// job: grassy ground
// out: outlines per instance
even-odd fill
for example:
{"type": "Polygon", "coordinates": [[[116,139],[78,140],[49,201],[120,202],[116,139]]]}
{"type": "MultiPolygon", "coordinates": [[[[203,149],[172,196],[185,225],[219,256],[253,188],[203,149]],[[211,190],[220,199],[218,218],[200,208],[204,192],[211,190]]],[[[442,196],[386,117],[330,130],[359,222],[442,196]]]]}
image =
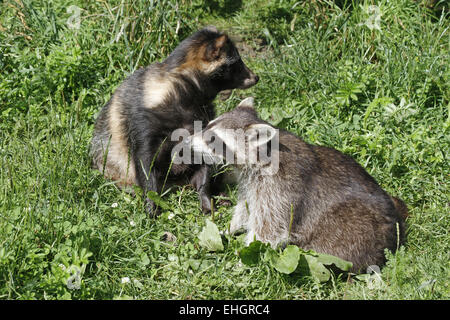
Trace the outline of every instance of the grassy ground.
{"type": "MultiPolygon", "coordinates": [[[[208,5],[199,0],[157,1],[57,1],[5,0],[0,6],[0,299],[110,299],[114,298],[161,299],[450,299],[449,243],[449,133],[450,117],[448,8],[440,2],[427,9],[425,1],[359,1],[346,5],[338,1],[210,1],[208,5]],[[388,252],[388,264],[382,271],[381,280],[364,281],[335,278],[326,283],[319,283],[308,277],[284,275],[266,265],[251,267],[242,264],[236,252],[243,246],[239,239],[228,238],[223,252],[211,253],[199,246],[198,235],[205,224],[195,192],[187,187],[173,190],[164,196],[173,209],[152,220],[147,216],[140,200],[122,192],[91,169],[87,151],[96,114],[124,78],[139,67],[163,59],[184,37],[205,24],[213,24],[235,36],[247,63],[262,78],[257,86],[247,91],[235,91],[227,101],[216,101],[219,113],[233,108],[242,97],[254,95],[260,115],[272,123],[295,132],[309,142],[334,147],[354,157],[373,175],[385,190],[403,199],[410,209],[407,244],[394,255],[388,252]],[[165,231],[176,235],[176,242],[161,240],[165,231]],[[78,270],[81,282],[72,281],[78,270]]],[[[227,229],[232,213],[232,207],[219,207],[215,220],[221,231],[227,229]]],[[[235,203],[235,190],[231,189],[228,196],[235,203]]]]}

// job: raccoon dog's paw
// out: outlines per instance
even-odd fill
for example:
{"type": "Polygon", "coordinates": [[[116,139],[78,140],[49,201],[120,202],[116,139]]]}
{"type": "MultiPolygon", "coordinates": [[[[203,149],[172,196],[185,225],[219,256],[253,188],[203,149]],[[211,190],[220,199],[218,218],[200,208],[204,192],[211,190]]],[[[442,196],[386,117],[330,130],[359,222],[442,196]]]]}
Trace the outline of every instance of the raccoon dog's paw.
{"type": "Polygon", "coordinates": [[[210,213],[212,209],[211,204],[211,198],[206,194],[202,192],[201,191],[199,195],[200,201],[200,205],[204,214],[206,214],[210,213]]]}
{"type": "Polygon", "coordinates": [[[155,204],[153,201],[148,198],[146,198],[145,201],[145,206],[148,213],[151,218],[155,218],[161,214],[160,210],[159,209],[155,204]]]}

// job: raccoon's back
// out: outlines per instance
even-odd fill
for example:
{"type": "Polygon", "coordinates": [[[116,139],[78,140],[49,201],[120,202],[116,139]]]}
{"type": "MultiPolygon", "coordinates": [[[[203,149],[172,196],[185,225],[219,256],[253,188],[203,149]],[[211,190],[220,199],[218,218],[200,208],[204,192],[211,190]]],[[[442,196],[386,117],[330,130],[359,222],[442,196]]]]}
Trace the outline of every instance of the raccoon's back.
{"type": "MultiPolygon", "coordinates": [[[[310,196],[311,201],[317,212],[327,212],[334,206],[344,203],[355,201],[362,204],[379,219],[389,225],[400,223],[402,228],[401,232],[403,233],[403,218],[407,211],[406,205],[401,200],[391,197],[363,167],[355,160],[351,157],[337,150],[331,148],[318,146],[312,146],[317,160],[317,166],[310,182],[310,188],[306,191],[310,196]]],[[[355,213],[354,219],[359,219],[359,213],[355,213]]]]}
{"type": "Polygon", "coordinates": [[[280,138],[280,173],[286,181],[292,181],[298,190],[297,195],[305,206],[311,208],[315,213],[326,212],[331,206],[357,198],[371,206],[378,208],[377,211],[391,214],[394,209],[394,204],[389,196],[369,173],[351,157],[333,148],[309,144],[292,134],[282,134],[280,138]]]}
{"type": "Polygon", "coordinates": [[[321,146],[312,146],[317,160],[317,175],[321,177],[330,188],[334,188],[342,192],[346,191],[352,193],[359,193],[382,194],[383,191],[375,179],[353,158],[335,149],[321,146]]]}

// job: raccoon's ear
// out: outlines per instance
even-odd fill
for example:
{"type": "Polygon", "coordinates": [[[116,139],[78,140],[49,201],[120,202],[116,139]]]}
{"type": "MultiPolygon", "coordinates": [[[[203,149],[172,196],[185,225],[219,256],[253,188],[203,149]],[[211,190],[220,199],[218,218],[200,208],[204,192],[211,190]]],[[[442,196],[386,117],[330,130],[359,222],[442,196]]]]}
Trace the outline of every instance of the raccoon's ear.
{"type": "Polygon", "coordinates": [[[228,38],[227,35],[224,34],[215,39],[208,45],[206,49],[205,56],[206,60],[211,61],[217,60],[221,55],[221,52],[227,42],[228,38]]]}
{"type": "Polygon", "coordinates": [[[252,97],[248,97],[240,102],[236,108],[237,109],[243,110],[250,113],[255,117],[257,118],[258,116],[256,109],[254,107],[254,98],[252,97]]]}
{"type": "Polygon", "coordinates": [[[239,108],[240,107],[247,107],[254,108],[254,98],[252,97],[248,97],[246,98],[239,103],[237,107],[239,108]]]}

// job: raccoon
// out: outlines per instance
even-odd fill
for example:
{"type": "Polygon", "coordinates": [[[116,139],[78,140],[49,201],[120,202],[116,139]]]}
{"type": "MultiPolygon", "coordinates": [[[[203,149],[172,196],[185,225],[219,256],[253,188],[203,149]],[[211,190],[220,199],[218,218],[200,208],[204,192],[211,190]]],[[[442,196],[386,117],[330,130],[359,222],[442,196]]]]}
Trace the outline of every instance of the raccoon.
{"type": "MultiPolygon", "coordinates": [[[[120,85],[98,115],[90,148],[90,154],[93,160],[93,168],[102,171],[105,177],[115,181],[121,187],[131,186],[136,184],[142,188],[145,195],[149,191],[161,192],[166,177],[179,183],[191,183],[198,191],[203,211],[210,211],[210,167],[205,165],[197,165],[179,164],[171,166],[170,151],[176,142],[170,140],[171,133],[180,127],[193,132],[193,121],[198,120],[205,124],[216,116],[212,101],[220,91],[239,88],[246,89],[256,84],[260,78],[243,63],[238,51],[228,35],[219,31],[214,27],[205,27],[181,42],[165,60],[137,70],[120,85]]],[[[154,203],[147,197],[146,202],[150,214],[155,210],[154,203]]]]}
{"type": "Polygon", "coordinates": [[[222,115],[208,124],[203,131],[190,136],[188,142],[194,153],[201,154],[207,159],[216,163],[227,163],[239,171],[238,200],[230,225],[230,232],[234,233],[243,227],[247,232],[246,243],[248,244],[255,239],[275,245],[291,243],[302,248],[333,255],[353,263],[353,272],[360,271],[371,265],[382,266],[385,262],[384,249],[395,251],[403,242],[405,230],[404,219],[407,215],[407,207],[400,199],[391,197],[377,183],[354,159],[332,148],[308,144],[290,132],[276,128],[259,118],[253,106],[253,98],[246,98],[235,109],[222,115]],[[224,144],[224,148],[217,148],[218,141],[224,144]],[[256,152],[256,157],[251,157],[252,151],[256,152]],[[259,152],[261,148],[265,149],[264,153],[259,152]],[[240,146],[239,139],[245,143],[240,146]]]}

